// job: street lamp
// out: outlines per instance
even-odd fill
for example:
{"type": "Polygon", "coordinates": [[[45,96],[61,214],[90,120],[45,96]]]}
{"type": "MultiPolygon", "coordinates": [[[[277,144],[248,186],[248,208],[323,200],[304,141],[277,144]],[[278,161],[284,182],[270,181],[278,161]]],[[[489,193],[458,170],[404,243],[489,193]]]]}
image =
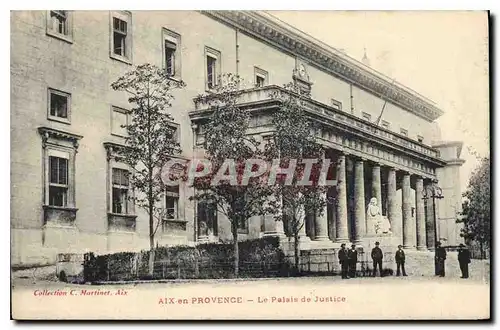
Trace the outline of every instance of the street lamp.
{"type": "Polygon", "coordinates": [[[438,186],[436,181],[431,181],[433,182],[429,185],[424,186],[422,193],[423,196],[422,199],[427,200],[432,199],[433,208],[434,226],[434,234],[435,246],[438,241],[437,232],[437,225],[436,204],[436,199],[440,199],[444,198],[442,194],[442,189],[438,186]]]}

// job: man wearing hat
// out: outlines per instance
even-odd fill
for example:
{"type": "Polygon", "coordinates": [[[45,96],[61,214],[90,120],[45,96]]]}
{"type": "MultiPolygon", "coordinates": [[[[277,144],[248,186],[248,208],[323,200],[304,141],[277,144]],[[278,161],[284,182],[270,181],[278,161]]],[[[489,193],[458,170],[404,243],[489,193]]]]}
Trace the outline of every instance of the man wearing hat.
{"type": "Polygon", "coordinates": [[[345,247],[345,243],[341,243],[341,248],[338,253],[339,262],[341,266],[341,273],[342,279],[348,279],[349,260],[348,259],[348,252],[345,247]]]}
{"type": "Polygon", "coordinates": [[[447,254],[445,248],[441,246],[441,245],[440,241],[436,243],[435,256],[435,275],[437,276],[444,277],[445,275],[445,262],[447,254]]]}
{"type": "Polygon", "coordinates": [[[402,270],[403,276],[407,276],[405,269],[405,254],[402,248],[402,245],[398,245],[398,249],[395,255],[395,259],[397,266],[397,272],[396,276],[400,276],[400,270],[402,270]]]}
{"type": "Polygon", "coordinates": [[[470,251],[466,248],[464,244],[461,243],[459,246],[458,253],[458,259],[462,275],[461,278],[465,278],[465,279],[469,277],[468,270],[469,263],[471,262],[470,251]]]}
{"type": "Polygon", "coordinates": [[[349,277],[352,278],[356,277],[356,270],[358,255],[358,253],[355,247],[355,244],[352,244],[351,248],[348,252],[349,268],[349,277]]]}
{"type": "Polygon", "coordinates": [[[379,246],[381,244],[378,242],[376,242],[374,247],[371,252],[371,256],[373,261],[373,277],[377,276],[376,275],[377,266],[378,266],[381,278],[383,276],[382,265],[383,253],[379,246]]]}

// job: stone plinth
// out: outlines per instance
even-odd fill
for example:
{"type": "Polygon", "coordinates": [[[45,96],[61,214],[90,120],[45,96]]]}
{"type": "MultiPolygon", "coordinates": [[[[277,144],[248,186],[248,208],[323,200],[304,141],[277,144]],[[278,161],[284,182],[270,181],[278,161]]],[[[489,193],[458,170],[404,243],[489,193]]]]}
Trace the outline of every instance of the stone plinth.
{"type": "Polygon", "coordinates": [[[261,235],[264,237],[268,236],[272,236],[285,237],[285,234],[283,221],[276,221],[275,217],[270,215],[265,215],[264,218],[264,233],[261,235]]]}
{"type": "Polygon", "coordinates": [[[379,248],[380,247],[385,253],[384,249],[394,250],[394,253],[397,249],[397,246],[400,244],[398,238],[392,235],[388,234],[387,235],[373,236],[364,237],[361,242],[361,244],[365,249],[369,249],[370,252],[372,250],[371,249],[375,247],[375,242],[379,242],[380,244],[379,248]]]}

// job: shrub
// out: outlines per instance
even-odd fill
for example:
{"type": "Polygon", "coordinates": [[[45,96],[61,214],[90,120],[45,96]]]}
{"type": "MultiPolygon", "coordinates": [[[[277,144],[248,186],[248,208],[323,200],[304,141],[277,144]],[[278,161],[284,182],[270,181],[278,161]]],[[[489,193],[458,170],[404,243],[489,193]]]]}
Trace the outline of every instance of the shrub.
{"type": "MultiPolygon", "coordinates": [[[[119,281],[161,279],[191,278],[233,278],[233,248],[232,243],[203,243],[195,247],[185,246],[159,247],[155,249],[155,260],[153,276],[149,275],[148,261],[150,250],[135,253],[125,252],[96,256],[92,253],[85,254],[84,273],[85,281],[119,281]]],[[[243,241],[239,242],[240,260],[240,277],[264,277],[285,275],[288,271],[288,266],[284,259],[284,255],[279,246],[279,239],[275,237],[265,237],[265,238],[243,241]]]]}

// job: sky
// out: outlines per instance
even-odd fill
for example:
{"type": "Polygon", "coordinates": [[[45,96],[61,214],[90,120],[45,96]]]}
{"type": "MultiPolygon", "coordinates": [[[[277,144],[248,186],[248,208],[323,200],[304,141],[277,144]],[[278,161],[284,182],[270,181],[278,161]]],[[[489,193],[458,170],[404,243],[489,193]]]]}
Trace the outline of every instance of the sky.
{"type": "Polygon", "coordinates": [[[441,129],[442,140],[464,141],[461,157],[467,161],[461,168],[461,187],[464,192],[471,172],[478,164],[477,158],[469,151],[472,150],[482,156],[489,155],[489,129],[488,24],[486,12],[474,11],[427,11],[401,12],[377,11],[326,11],[269,11],[268,13],[333,47],[344,50],[346,54],[361,62],[365,49],[371,67],[391,77],[435,102],[446,113],[437,120],[441,129]]]}

